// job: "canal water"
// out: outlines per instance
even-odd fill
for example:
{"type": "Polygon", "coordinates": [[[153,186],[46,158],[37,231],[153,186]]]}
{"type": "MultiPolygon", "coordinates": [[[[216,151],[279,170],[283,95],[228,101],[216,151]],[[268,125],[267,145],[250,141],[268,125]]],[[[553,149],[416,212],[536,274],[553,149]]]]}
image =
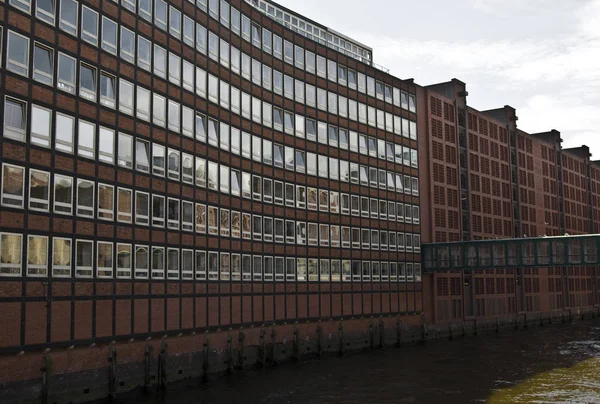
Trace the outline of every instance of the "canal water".
{"type": "Polygon", "coordinates": [[[496,334],[455,339],[399,348],[388,348],[370,353],[328,358],[239,373],[198,388],[197,381],[184,383],[169,389],[164,398],[154,396],[133,400],[120,400],[121,403],[170,404],[199,403],[300,403],[304,404],[333,403],[337,404],[370,403],[600,403],[600,321],[583,321],[570,324],[516,331],[506,331],[496,334]]]}

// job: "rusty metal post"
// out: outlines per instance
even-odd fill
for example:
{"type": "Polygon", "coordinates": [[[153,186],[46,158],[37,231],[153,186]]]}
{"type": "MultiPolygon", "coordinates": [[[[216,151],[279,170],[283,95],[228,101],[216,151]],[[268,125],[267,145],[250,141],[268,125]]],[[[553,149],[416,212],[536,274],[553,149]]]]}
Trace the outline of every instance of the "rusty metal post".
{"type": "Polygon", "coordinates": [[[112,400],[116,399],[117,381],[117,353],[115,347],[111,346],[109,351],[109,355],[108,359],[109,363],[109,399],[112,400]]]}
{"type": "Polygon", "coordinates": [[[42,377],[41,400],[41,404],[48,404],[49,389],[51,376],[52,376],[53,365],[52,360],[48,355],[44,355],[42,368],[40,369],[42,373],[42,377]]]}
{"type": "Polygon", "coordinates": [[[154,349],[152,345],[146,344],[144,356],[144,391],[147,395],[149,393],[149,389],[152,383],[151,373],[152,369],[152,354],[154,349]]]}
{"type": "Polygon", "coordinates": [[[294,332],[293,348],[292,355],[292,359],[296,361],[299,360],[300,356],[300,333],[299,328],[300,327],[296,326],[294,332]]]}

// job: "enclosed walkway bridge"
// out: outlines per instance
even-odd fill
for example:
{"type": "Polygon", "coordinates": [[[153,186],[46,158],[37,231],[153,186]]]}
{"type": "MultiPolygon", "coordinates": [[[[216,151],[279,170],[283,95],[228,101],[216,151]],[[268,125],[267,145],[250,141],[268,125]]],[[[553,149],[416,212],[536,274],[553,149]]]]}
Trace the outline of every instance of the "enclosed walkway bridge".
{"type": "Polygon", "coordinates": [[[483,269],[532,268],[570,266],[581,266],[600,265],[600,233],[589,235],[570,235],[534,238],[508,239],[498,239],[426,244],[422,244],[422,266],[425,272],[430,272],[456,270],[479,270],[483,269]]]}

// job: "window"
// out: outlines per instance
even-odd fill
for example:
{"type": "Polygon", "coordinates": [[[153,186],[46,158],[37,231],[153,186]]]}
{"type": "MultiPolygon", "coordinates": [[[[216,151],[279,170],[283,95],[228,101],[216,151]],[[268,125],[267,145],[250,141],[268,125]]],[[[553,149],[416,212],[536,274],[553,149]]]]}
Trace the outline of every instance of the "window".
{"type": "Polygon", "coordinates": [[[9,233],[0,233],[0,275],[5,276],[21,276],[22,270],[22,235],[9,233]]]}
{"type": "Polygon", "coordinates": [[[93,241],[85,240],[76,240],[76,257],[75,278],[91,278],[93,275],[93,241]]]}
{"type": "Polygon", "coordinates": [[[80,66],[80,96],[94,102],[96,101],[97,76],[97,69],[87,64],[81,63],[80,66]]]}
{"type": "Polygon", "coordinates": [[[131,278],[131,258],[132,248],[131,244],[126,244],[118,243],[116,249],[117,261],[117,265],[116,274],[117,278],[131,278]]]}
{"type": "Polygon", "coordinates": [[[165,1],[161,0],[155,0],[154,18],[154,24],[158,27],[165,31],[167,30],[167,5],[165,1]]]}
{"type": "Polygon", "coordinates": [[[230,176],[229,167],[224,165],[220,165],[220,192],[228,194],[230,189],[230,176]]]}
{"type": "Polygon", "coordinates": [[[158,126],[165,127],[166,125],[166,98],[161,96],[155,92],[153,95],[153,101],[152,105],[153,111],[152,115],[153,117],[153,123],[158,126]]]}
{"type": "Polygon", "coordinates": [[[164,279],[165,275],[165,259],[164,254],[165,256],[164,248],[160,247],[152,247],[152,261],[151,266],[152,264],[151,275],[152,279],[164,279]]]}
{"type": "Polygon", "coordinates": [[[102,184],[98,184],[98,218],[104,220],[114,220],[114,188],[112,185],[102,184]]]}
{"type": "Polygon", "coordinates": [[[38,43],[34,43],[33,66],[33,79],[39,82],[52,86],[53,84],[54,61],[53,56],[53,50],[38,43]]]}
{"type": "Polygon", "coordinates": [[[152,22],[152,0],[139,0],[138,5],[139,3],[139,10],[138,10],[141,17],[150,22],[152,22]]]}
{"type": "Polygon", "coordinates": [[[162,78],[166,78],[167,62],[167,53],[165,49],[155,44],[154,45],[154,74],[162,78]]]}
{"type": "Polygon", "coordinates": [[[25,168],[11,165],[5,163],[2,167],[2,193],[1,202],[3,206],[23,208],[24,204],[24,188],[25,178],[24,180],[25,168]]]}
{"type": "Polygon", "coordinates": [[[171,149],[168,150],[168,179],[179,180],[180,176],[180,158],[179,151],[171,149]]]}
{"type": "Polygon", "coordinates": [[[94,183],[90,181],[79,179],[77,182],[77,215],[80,216],[94,217],[94,183]]]}
{"type": "Polygon", "coordinates": [[[179,250],[174,248],[167,248],[167,279],[179,279],[179,250]]]}
{"type": "MultiPolygon", "coordinates": [[[[131,31],[123,26],[121,26],[120,54],[121,58],[133,64],[135,60],[135,34],[131,31]]],[[[139,42],[143,41],[144,43],[142,47],[138,51],[138,59],[143,59],[150,56],[144,56],[149,51],[148,47],[149,45],[148,41],[139,36],[139,42]]],[[[103,29],[103,47],[113,45],[105,45],[104,28],[103,29]]],[[[116,53],[116,45],[113,53],[117,54],[116,53]]],[[[116,26],[115,28],[115,39],[116,37],[116,26]]],[[[140,67],[144,66],[140,63],[140,67]]],[[[143,67],[147,69],[149,67],[143,67]]]]}
{"type": "Polygon", "coordinates": [[[63,54],[59,52],[58,55],[58,70],[57,87],[62,90],[69,93],[74,94],[76,86],[76,63],[75,59],[63,54]]]}
{"type": "Polygon", "coordinates": [[[147,279],[149,270],[149,250],[148,246],[144,246],[136,245],[135,250],[135,279],[147,279]]]}
{"type": "Polygon", "coordinates": [[[133,169],[133,137],[125,134],[119,133],[118,138],[118,165],[129,169],[133,169]]]}
{"type": "Polygon", "coordinates": [[[201,251],[197,250],[195,253],[196,257],[195,264],[196,264],[195,269],[195,278],[198,280],[206,280],[207,262],[206,255],[206,251],[201,251]]]}
{"type": "Polygon", "coordinates": [[[323,281],[329,281],[330,279],[330,263],[328,259],[321,259],[320,262],[320,280],[323,281]]]}
{"type": "Polygon", "coordinates": [[[72,214],[73,178],[56,174],[54,176],[54,212],[62,214],[72,214]]]}
{"type": "Polygon", "coordinates": [[[131,223],[132,219],[132,190],[123,188],[118,188],[117,199],[117,220],[120,222],[131,223]]]}
{"type": "Polygon", "coordinates": [[[183,60],[183,87],[189,91],[193,93],[194,91],[194,65],[191,63],[185,60],[183,60]]]}
{"type": "Polygon", "coordinates": [[[113,274],[113,243],[97,241],[97,256],[96,269],[98,278],[112,278],[113,274]]]}
{"type": "Polygon", "coordinates": [[[78,2],[73,0],[60,0],[60,17],[59,28],[64,31],[72,35],[77,36],[78,18],[78,2]]]}
{"type": "Polygon", "coordinates": [[[159,176],[164,177],[165,175],[165,147],[159,144],[153,143],[152,146],[152,173],[159,176]]]}
{"type": "Polygon", "coordinates": [[[182,180],[184,183],[193,184],[194,182],[194,157],[188,154],[184,153],[182,155],[182,180]]]}
{"type": "Polygon", "coordinates": [[[71,248],[72,242],[70,239],[55,237],[53,237],[52,266],[52,277],[71,277],[71,248]]]}
{"type": "Polygon", "coordinates": [[[99,145],[98,160],[104,162],[111,164],[114,164],[114,159],[115,135],[114,131],[100,126],[99,135],[99,145]]]}
{"type": "Polygon", "coordinates": [[[93,124],[80,120],[79,121],[79,131],[78,150],[78,154],[83,157],[91,159],[95,159],[95,142],[96,128],[93,124]]]}
{"type": "Polygon", "coordinates": [[[135,158],[136,170],[143,172],[148,173],[150,168],[150,143],[136,138],[136,154],[135,158]]]}
{"type": "Polygon", "coordinates": [[[169,8],[169,30],[170,34],[177,38],[181,38],[181,12],[171,5],[169,8]]]}
{"type": "Polygon", "coordinates": [[[151,92],[137,85],[136,90],[136,113],[137,117],[146,121],[150,121],[150,112],[151,92]]]}
{"type": "Polygon", "coordinates": [[[19,100],[8,97],[5,98],[4,123],[4,136],[10,138],[21,141],[25,141],[27,120],[26,103],[19,100]]]}
{"type": "Polygon", "coordinates": [[[27,276],[48,276],[48,238],[40,236],[29,236],[27,239],[27,276]]]}
{"type": "Polygon", "coordinates": [[[8,31],[7,58],[6,66],[7,70],[27,77],[29,72],[29,38],[16,33],[12,31],[8,31]]]}
{"type": "Polygon", "coordinates": [[[169,100],[168,105],[168,128],[172,131],[177,132],[175,133],[180,133],[181,124],[180,123],[180,104],[173,101],[169,100]]]}
{"type": "MultiPolygon", "coordinates": [[[[140,35],[138,35],[137,63],[139,67],[148,71],[151,71],[151,53],[152,45],[150,41],[144,38],[140,35]]],[[[121,57],[127,60],[127,54],[126,52],[127,46],[122,43],[121,46],[121,57]]],[[[123,43],[123,32],[129,31],[122,27],[121,34],[123,43]]]]}
{"type": "Polygon", "coordinates": [[[134,13],[136,12],[136,1],[134,0],[123,0],[122,3],[123,7],[129,10],[134,13]]]}
{"type": "Polygon", "coordinates": [[[115,108],[116,104],[116,94],[115,90],[116,86],[116,79],[115,77],[104,72],[101,72],[100,79],[100,102],[101,104],[110,108],[115,108]]]}
{"type": "Polygon", "coordinates": [[[209,189],[217,191],[218,189],[218,164],[213,162],[208,161],[208,187],[209,189]]]}
{"type": "Polygon", "coordinates": [[[194,230],[194,203],[187,201],[182,201],[182,207],[181,205],[182,213],[181,215],[182,219],[182,230],[186,231],[190,231],[190,232],[194,230]]]}
{"type": "Polygon", "coordinates": [[[20,9],[29,14],[31,11],[31,1],[29,0],[10,0],[9,3],[13,6],[20,9]]]}
{"type": "Polygon", "coordinates": [[[181,58],[173,53],[169,52],[168,55],[168,63],[169,81],[178,85],[180,85],[181,81],[181,58]]]}
{"type": "Polygon", "coordinates": [[[29,210],[45,211],[49,211],[50,179],[50,174],[46,172],[30,169],[29,186],[29,210]]]}
{"type": "Polygon", "coordinates": [[[135,220],[136,224],[141,225],[147,226],[149,223],[149,194],[141,191],[136,191],[136,201],[135,199],[136,208],[135,215],[136,213],[135,220]]]}
{"type": "MultiPolygon", "coordinates": [[[[117,24],[113,21],[104,16],[102,18],[102,49],[106,51],[115,55],[117,54],[117,24]]],[[[130,43],[134,43],[131,40],[130,43]]]]}
{"type": "Polygon", "coordinates": [[[57,150],[69,153],[73,153],[73,144],[74,132],[75,118],[58,113],[56,115],[56,133],[55,146],[56,150],[57,150]]]}
{"type": "Polygon", "coordinates": [[[133,84],[122,79],[119,79],[119,110],[130,115],[133,115],[133,84]]]}
{"type": "Polygon", "coordinates": [[[160,227],[164,227],[165,223],[165,200],[164,196],[152,195],[152,226],[160,227]]]}
{"type": "Polygon", "coordinates": [[[98,13],[92,10],[85,6],[82,6],[82,10],[81,15],[82,20],[81,24],[82,30],[81,39],[92,44],[92,45],[97,46],[98,42],[98,13]]]}
{"type": "Polygon", "coordinates": [[[206,160],[198,157],[196,157],[195,166],[196,164],[196,176],[195,174],[196,182],[196,186],[204,188],[206,187],[207,174],[206,165],[206,160]]]}

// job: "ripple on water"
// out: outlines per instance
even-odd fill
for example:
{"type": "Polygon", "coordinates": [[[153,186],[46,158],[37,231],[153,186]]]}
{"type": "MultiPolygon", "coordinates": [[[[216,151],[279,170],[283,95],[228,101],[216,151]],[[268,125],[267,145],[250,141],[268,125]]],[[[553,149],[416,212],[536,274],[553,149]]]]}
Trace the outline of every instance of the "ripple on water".
{"type": "MultiPolygon", "coordinates": [[[[511,403],[567,403],[571,404],[584,403],[600,403],[600,358],[593,357],[566,368],[558,368],[545,372],[537,374],[512,387],[496,390],[488,399],[488,404],[511,403]]],[[[575,345],[586,341],[576,341],[575,345]]]]}

